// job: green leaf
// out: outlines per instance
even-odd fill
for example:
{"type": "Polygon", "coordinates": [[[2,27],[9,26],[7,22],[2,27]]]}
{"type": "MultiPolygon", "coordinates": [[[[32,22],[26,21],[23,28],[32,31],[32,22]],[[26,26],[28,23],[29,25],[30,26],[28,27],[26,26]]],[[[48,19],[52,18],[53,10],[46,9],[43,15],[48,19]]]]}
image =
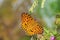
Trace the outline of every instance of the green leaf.
{"type": "Polygon", "coordinates": [[[32,38],[29,36],[25,36],[19,39],[20,40],[30,40],[32,38]]]}
{"type": "Polygon", "coordinates": [[[60,36],[59,35],[56,39],[56,40],[60,40],[60,36]]]}

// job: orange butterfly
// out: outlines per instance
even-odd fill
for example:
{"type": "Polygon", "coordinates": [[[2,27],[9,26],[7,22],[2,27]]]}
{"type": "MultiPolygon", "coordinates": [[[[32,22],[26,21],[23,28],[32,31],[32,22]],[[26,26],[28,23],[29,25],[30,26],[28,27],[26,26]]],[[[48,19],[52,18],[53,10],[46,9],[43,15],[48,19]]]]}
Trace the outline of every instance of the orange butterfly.
{"type": "Polygon", "coordinates": [[[42,28],[40,24],[39,26],[39,23],[33,18],[32,17],[32,16],[27,13],[23,12],[25,13],[22,13],[21,17],[22,27],[25,32],[29,35],[32,36],[30,35],[41,34],[43,33],[43,28],[42,28]]]}

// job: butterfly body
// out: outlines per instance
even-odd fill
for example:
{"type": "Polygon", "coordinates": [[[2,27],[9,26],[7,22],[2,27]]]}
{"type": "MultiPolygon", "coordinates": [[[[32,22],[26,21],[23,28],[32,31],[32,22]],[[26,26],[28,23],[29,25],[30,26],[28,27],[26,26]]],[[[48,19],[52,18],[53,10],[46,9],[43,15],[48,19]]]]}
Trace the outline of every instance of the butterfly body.
{"type": "Polygon", "coordinates": [[[22,13],[21,17],[22,27],[25,32],[29,35],[42,34],[43,33],[43,29],[39,24],[32,16],[27,13],[23,12],[25,13],[22,13]]]}

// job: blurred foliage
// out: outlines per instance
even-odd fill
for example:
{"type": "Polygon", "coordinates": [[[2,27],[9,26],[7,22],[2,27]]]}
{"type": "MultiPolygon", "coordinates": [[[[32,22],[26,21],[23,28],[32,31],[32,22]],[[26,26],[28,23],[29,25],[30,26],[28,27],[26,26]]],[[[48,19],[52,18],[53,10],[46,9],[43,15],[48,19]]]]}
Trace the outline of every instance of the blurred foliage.
{"type": "Polygon", "coordinates": [[[58,8],[57,6],[58,10],[57,8],[58,12],[60,12],[60,0],[57,0],[57,2],[58,8]]]}
{"type": "Polygon", "coordinates": [[[32,38],[28,36],[26,36],[19,39],[20,40],[30,40],[32,38]]]}
{"type": "MultiPolygon", "coordinates": [[[[33,12],[32,12],[34,15],[37,16],[37,18],[44,20],[45,26],[43,28],[44,28],[44,37],[45,37],[45,39],[48,39],[49,40],[50,36],[53,35],[56,37],[56,40],[60,40],[60,18],[56,18],[57,13],[58,15],[60,15],[60,0],[45,0],[45,3],[44,3],[44,8],[41,8],[41,3],[42,3],[42,0],[37,0],[38,2],[37,6],[33,9],[33,12]],[[55,24],[55,21],[56,21],[56,24],[55,24]],[[54,20],[53,20],[54,19],[54,20]]],[[[20,35],[19,33],[21,32],[19,30],[17,30],[17,28],[16,27],[18,27],[19,24],[17,23],[19,20],[17,20],[17,17],[16,17],[17,12],[16,11],[18,11],[18,13],[24,12],[23,11],[27,11],[28,12],[30,7],[32,6],[33,1],[28,1],[28,0],[25,1],[22,1],[22,3],[21,4],[19,4],[19,7],[17,8],[18,10],[15,11],[13,8],[12,3],[17,1],[17,0],[4,0],[1,6],[0,6],[0,36],[2,34],[5,35],[4,37],[6,37],[6,35],[9,35],[8,37],[10,36],[10,39],[13,36],[14,37],[14,35],[15,35],[16,38],[16,34],[18,34],[17,36],[19,37],[20,35]],[[16,30],[20,32],[17,32],[13,30],[16,30]],[[11,35],[8,34],[12,32],[12,34],[11,35]],[[15,26],[12,26],[12,25],[15,25],[15,26]],[[7,31],[7,33],[5,31],[7,31]],[[4,32],[6,33],[4,34],[4,32]],[[16,22],[16,21],[18,21],[16,22]],[[4,31],[4,30],[6,30],[4,31]],[[3,31],[3,33],[2,32],[3,31]],[[7,34],[5,35],[5,34],[7,34]],[[13,35],[13,34],[15,34],[13,35]],[[17,25],[18,24],[18,25],[17,25]],[[9,32],[8,31],[9,31],[9,32]],[[16,34],[15,33],[16,33],[16,34]],[[12,36],[11,36],[12,35],[12,36]]],[[[18,40],[30,40],[31,38],[30,36],[24,36],[18,40]]],[[[19,18],[21,17],[19,15],[21,14],[18,14],[19,18]]],[[[35,0],[34,0],[35,1],[35,0]]],[[[20,25],[21,26],[21,25],[20,25]]],[[[23,32],[22,33],[23,33],[23,32]]],[[[6,39],[5,40],[6,40],[6,39]]]]}
{"type": "Polygon", "coordinates": [[[58,10],[57,1],[54,2],[53,1],[50,5],[52,11],[54,11],[54,13],[58,11],[57,8],[58,10]]]}
{"type": "Polygon", "coordinates": [[[60,23],[59,20],[60,22],[60,18],[55,20],[54,23],[52,19],[50,19],[54,16],[56,18],[57,13],[59,16],[60,12],[59,14],[60,10],[60,6],[59,8],[60,4],[59,6],[60,1],[58,0],[52,0],[54,1],[50,0],[46,0],[44,4],[44,8],[41,8],[41,2],[43,1],[39,0],[38,1],[38,7],[37,5],[34,11],[34,15],[35,13],[37,17],[42,18],[45,22],[46,26],[44,28],[45,33],[44,31],[45,34],[43,35],[47,36],[48,40],[49,40],[49,39],[51,35],[56,35],[60,33],[57,33],[57,28],[59,28],[60,31],[60,28],[58,27],[56,26],[59,26],[55,24],[55,21],[59,23],[60,23]]]}

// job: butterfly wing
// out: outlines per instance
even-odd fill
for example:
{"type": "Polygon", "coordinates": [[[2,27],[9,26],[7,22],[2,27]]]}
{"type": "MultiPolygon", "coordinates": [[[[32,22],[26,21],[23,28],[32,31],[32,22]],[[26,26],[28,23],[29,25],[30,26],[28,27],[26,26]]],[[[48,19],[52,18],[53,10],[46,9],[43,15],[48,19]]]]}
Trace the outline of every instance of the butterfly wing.
{"type": "Polygon", "coordinates": [[[22,27],[25,32],[29,35],[40,34],[44,33],[43,32],[43,28],[39,25],[39,23],[35,21],[32,17],[33,16],[31,16],[27,13],[22,13],[21,20],[22,18],[22,27]]]}

